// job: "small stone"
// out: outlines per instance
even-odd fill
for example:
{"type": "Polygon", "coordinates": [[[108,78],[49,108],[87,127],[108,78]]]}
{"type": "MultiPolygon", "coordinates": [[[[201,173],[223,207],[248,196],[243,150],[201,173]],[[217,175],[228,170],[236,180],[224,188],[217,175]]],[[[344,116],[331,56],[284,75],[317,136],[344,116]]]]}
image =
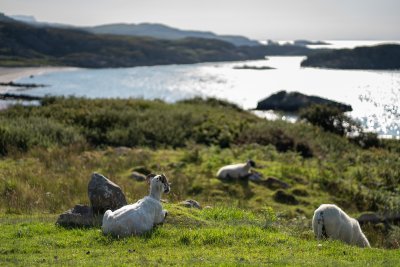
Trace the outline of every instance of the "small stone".
{"type": "Polygon", "coordinates": [[[78,204],[73,208],[65,212],[58,217],[56,224],[66,227],[90,227],[101,224],[102,223],[98,222],[99,218],[96,216],[94,216],[91,207],[90,207],[86,205],[82,205],[78,204]]]}
{"type": "Polygon", "coordinates": [[[193,208],[202,209],[200,203],[194,200],[190,199],[188,200],[186,200],[179,203],[179,204],[188,208],[193,208]]]}
{"type": "Polygon", "coordinates": [[[136,172],[142,174],[146,176],[152,173],[151,170],[150,170],[147,168],[143,166],[137,166],[133,168],[132,171],[132,172],[136,172]]]}
{"type": "Polygon", "coordinates": [[[135,171],[132,172],[130,177],[136,180],[137,181],[145,181],[146,179],[146,175],[143,174],[135,171]]]}

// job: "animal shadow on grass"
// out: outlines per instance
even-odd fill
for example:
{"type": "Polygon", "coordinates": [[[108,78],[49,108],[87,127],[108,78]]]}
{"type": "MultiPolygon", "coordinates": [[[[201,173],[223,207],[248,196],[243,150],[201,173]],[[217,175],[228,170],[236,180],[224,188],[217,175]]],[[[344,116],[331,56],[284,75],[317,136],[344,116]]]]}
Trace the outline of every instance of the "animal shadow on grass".
{"type": "Polygon", "coordinates": [[[227,186],[224,186],[224,190],[228,191],[228,193],[238,196],[242,196],[245,200],[252,198],[255,194],[251,189],[250,184],[249,186],[249,181],[248,177],[243,177],[239,179],[220,179],[221,182],[227,186]],[[242,193],[241,195],[236,189],[237,189],[240,188],[242,193]]]}

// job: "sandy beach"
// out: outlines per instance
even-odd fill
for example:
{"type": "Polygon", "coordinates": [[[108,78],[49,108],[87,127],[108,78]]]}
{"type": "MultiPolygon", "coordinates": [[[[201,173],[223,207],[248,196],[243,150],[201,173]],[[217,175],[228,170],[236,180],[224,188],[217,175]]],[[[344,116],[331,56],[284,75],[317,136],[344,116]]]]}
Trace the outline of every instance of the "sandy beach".
{"type": "MultiPolygon", "coordinates": [[[[15,81],[21,78],[40,75],[51,72],[65,71],[74,70],[78,68],[68,67],[17,67],[13,68],[9,67],[0,67],[0,83],[7,83],[13,81],[15,81]]],[[[14,90],[16,89],[8,86],[0,86],[0,93],[3,93],[9,91],[14,90]]]]}

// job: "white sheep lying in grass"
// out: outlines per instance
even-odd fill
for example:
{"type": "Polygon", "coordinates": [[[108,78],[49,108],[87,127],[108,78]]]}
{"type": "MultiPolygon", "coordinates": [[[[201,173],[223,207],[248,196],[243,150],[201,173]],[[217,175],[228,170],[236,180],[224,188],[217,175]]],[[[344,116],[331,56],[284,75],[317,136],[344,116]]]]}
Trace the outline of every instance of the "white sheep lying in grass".
{"type": "Polygon", "coordinates": [[[343,241],[351,245],[356,245],[360,247],[371,247],[367,239],[363,233],[357,220],[348,216],[345,212],[335,205],[331,204],[322,204],[319,208],[315,210],[312,222],[312,226],[315,234],[319,241],[322,237],[330,238],[343,241]]]}
{"type": "Polygon", "coordinates": [[[245,178],[251,175],[250,170],[251,167],[255,167],[255,163],[253,160],[249,160],[245,163],[243,163],[228,165],[223,167],[219,169],[217,173],[217,177],[221,179],[234,179],[245,178]]]}
{"type": "Polygon", "coordinates": [[[162,206],[160,201],[162,192],[167,193],[170,191],[170,186],[166,177],[164,174],[160,175],[154,175],[150,174],[147,178],[150,185],[150,194],[142,199],[133,204],[124,206],[114,211],[108,210],[105,213],[103,217],[102,230],[104,234],[111,234],[115,236],[123,237],[135,234],[135,235],[139,235],[151,230],[154,226],[163,222],[167,215],[167,211],[162,209],[162,206]]]}

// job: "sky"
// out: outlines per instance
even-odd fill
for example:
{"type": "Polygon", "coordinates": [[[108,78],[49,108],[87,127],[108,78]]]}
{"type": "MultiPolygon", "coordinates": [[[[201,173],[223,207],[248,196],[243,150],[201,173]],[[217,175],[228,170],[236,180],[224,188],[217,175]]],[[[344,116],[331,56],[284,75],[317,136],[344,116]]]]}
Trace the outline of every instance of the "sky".
{"type": "Polygon", "coordinates": [[[260,40],[287,40],[298,39],[321,40],[400,40],[400,0],[0,0],[0,12],[10,15],[33,15],[38,21],[62,23],[83,26],[87,26],[122,22],[127,23],[140,23],[144,22],[161,23],[182,29],[201,30],[210,31],[220,34],[232,34],[241,35],[260,40]]]}

